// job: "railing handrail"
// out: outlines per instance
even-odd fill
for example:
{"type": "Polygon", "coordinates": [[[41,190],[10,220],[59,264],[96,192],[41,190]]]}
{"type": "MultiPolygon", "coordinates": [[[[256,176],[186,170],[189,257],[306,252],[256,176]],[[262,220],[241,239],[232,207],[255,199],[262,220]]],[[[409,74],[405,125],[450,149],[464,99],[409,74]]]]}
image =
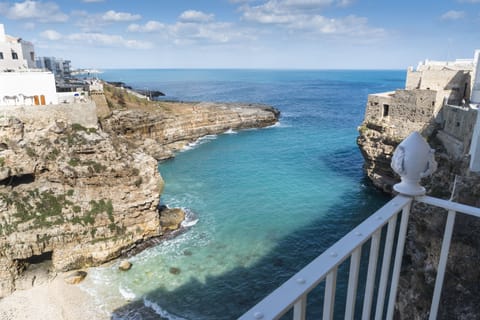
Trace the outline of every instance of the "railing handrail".
{"type": "Polygon", "coordinates": [[[303,295],[307,294],[313,289],[325,278],[328,273],[350,256],[355,249],[361,246],[371,238],[372,234],[383,227],[394,215],[399,213],[403,208],[410,204],[414,198],[398,195],[347,234],[296,274],[284,283],[263,300],[240,317],[239,320],[264,319],[276,319],[280,317],[294,305],[303,295]]]}
{"type": "Polygon", "coordinates": [[[467,205],[462,204],[448,200],[441,199],[429,196],[418,196],[420,197],[415,197],[415,201],[420,202],[434,206],[443,208],[447,210],[451,210],[458,213],[462,213],[474,216],[480,218],[480,208],[478,208],[467,205]]]}
{"type": "MultiPolygon", "coordinates": [[[[441,293],[446,262],[454,220],[455,213],[462,213],[480,218],[480,208],[473,207],[448,200],[439,199],[429,196],[419,196],[413,197],[398,195],[391,200],[334,244],[323,253],[256,305],[239,318],[239,320],[266,319],[278,319],[298,303],[301,308],[298,319],[305,319],[306,295],[317,286],[326,279],[327,275],[332,274],[336,277],[336,268],[367,242],[374,234],[378,232],[403,209],[410,205],[413,201],[446,209],[449,215],[442,248],[442,258],[439,267],[431,312],[430,319],[435,319],[438,309],[438,303],[434,300],[438,300],[441,293]]],[[[392,312],[395,301],[396,291],[396,286],[390,294],[389,309],[387,319],[392,312]]],[[[397,279],[392,279],[392,286],[397,281],[397,279]]],[[[383,304],[383,297],[380,302],[383,304]]],[[[400,239],[403,243],[405,239],[400,239]]]]}

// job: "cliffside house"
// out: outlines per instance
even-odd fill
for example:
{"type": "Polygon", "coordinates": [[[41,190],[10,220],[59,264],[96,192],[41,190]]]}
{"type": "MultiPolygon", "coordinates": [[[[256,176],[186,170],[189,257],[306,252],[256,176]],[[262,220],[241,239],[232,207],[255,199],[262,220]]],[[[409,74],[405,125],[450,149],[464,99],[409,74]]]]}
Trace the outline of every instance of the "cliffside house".
{"type": "Polygon", "coordinates": [[[426,136],[435,130],[439,130],[437,136],[451,155],[459,159],[466,155],[470,156],[470,171],[480,172],[480,119],[478,115],[478,111],[480,104],[480,50],[476,50],[473,59],[460,59],[453,61],[435,61],[427,60],[420,63],[415,70],[411,66],[407,72],[405,89],[399,89],[394,91],[374,94],[369,94],[365,116],[365,123],[388,128],[390,135],[400,141],[413,131],[420,131],[426,136]]]}
{"type": "Polygon", "coordinates": [[[35,68],[35,53],[33,44],[20,38],[10,36],[5,34],[5,29],[3,24],[0,24],[0,71],[16,71],[23,70],[31,68],[35,68]]]}

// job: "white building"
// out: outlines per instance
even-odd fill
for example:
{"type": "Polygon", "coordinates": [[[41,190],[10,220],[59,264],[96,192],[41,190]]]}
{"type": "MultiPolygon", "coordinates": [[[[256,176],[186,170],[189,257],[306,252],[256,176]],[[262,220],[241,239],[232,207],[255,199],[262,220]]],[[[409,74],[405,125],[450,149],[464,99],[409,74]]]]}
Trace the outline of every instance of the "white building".
{"type": "Polygon", "coordinates": [[[3,24],[0,24],[0,71],[13,71],[22,70],[30,68],[35,68],[35,53],[33,44],[20,38],[13,37],[5,34],[5,29],[3,24]]]}
{"type": "Polygon", "coordinates": [[[54,73],[56,79],[68,79],[72,77],[71,70],[71,61],[69,60],[60,59],[53,57],[36,57],[36,67],[41,69],[48,70],[54,73]]]}
{"type": "Polygon", "coordinates": [[[54,74],[50,72],[36,71],[30,71],[28,72],[0,72],[0,106],[29,105],[41,105],[58,104],[58,98],[56,90],[54,74]]]}
{"type": "Polygon", "coordinates": [[[0,24],[0,106],[31,105],[41,105],[58,104],[54,74],[51,72],[47,72],[35,69],[35,53],[33,44],[20,38],[13,37],[5,34],[4,24],[0,24]]]}

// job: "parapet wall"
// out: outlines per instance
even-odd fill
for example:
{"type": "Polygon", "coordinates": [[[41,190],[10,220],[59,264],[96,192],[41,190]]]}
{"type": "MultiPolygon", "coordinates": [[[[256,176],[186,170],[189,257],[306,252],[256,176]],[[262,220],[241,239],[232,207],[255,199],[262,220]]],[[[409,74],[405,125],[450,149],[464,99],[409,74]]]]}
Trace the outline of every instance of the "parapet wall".
{"type": "Polygon", "coordinates": [[[437,96],[436,107],[439,108],[443,105],[444,98],[447,98],[448,104],[460,105],[463,99],[468,100],[471,90],[470,86],[471,78],[471,72],[467,70],[455,70],[444,69],[440,70],[434,70],[416,71],[408,70],[405,89],[409,90],[418,89],[437,91],[437,96]]]}
{"type": "Polygon", "coordinates": [[[472,133],[473,133],[477,118],[477,110],[467,107],[463,107],[446,105],[442,108],[442,112],[439,115],[439,119],[442,124],[442,129],[438,132],[437,136],[447,150],[448,154],[452,155],[454,158],[459,159],[468,154],[472,141],[472,133]]]}
{"type": "Polygon", "coordinates": [[[87,102],[83,103],[61,104],[54,105],[36,106],[2,106],[0,109],[0,117],[14,116],[25,122],[38,123],[43,123],[47,124],[52,122],[54,120],[59,120],[68,122],[81,124],[83,126],[89,128],[97,127],[98,121],[96,111],[96,106],[94,102],[87,102]]]}

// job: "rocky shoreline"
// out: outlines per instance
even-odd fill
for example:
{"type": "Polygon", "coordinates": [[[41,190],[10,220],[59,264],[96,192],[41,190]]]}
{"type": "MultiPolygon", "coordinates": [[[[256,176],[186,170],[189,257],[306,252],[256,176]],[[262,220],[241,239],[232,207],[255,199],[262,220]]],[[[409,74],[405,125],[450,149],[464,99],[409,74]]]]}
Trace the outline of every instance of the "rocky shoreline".
{"type": "MultiPolygon", "coordinates": [[[[30,268],[38,263],[50,261],[54,272],[83,268],[98,265],[113,259],[149,239],[161,236],[178,228],[184,216],[175,211],[157,210],[164,183],[157,169],[158,160],[170,158],[185,145],[207,134],[218,134],[230,129],[258,128],[272,125],[278,121],[279,113],[275,108],[239,104],[151,102],[143,101],[115,88],[106,88],[102,113],[107,116],[99,117],[98,126],[84,126],[53,114],[35,117],[35,107],[30,108],[24,113],[6,113],[0,120],[0,298],[13,292],[30,268]]],[[[32,278],[26,281],[33,285],[36,279],[32,278]]]]}

